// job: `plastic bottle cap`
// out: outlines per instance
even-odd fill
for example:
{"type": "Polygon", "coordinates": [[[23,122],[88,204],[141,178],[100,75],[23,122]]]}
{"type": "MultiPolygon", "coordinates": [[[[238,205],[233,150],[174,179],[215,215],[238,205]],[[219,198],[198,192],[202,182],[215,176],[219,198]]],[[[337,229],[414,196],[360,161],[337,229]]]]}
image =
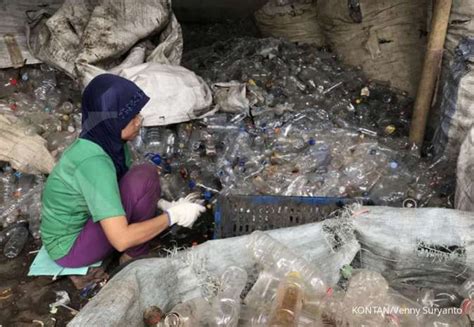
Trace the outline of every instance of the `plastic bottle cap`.
{"type": "Polygon", "coordinates": [[[16,79],[12,78],[10,78],[9,83],[10,85],[15,86],[17,85],[18,81],[16,79]]]}
{"type": "Polygon", "coordinates": [[[155,154],[151,157],[151,161],[156,165],[160,165],[162,163],[162,159],[160,155],[159,154],[155,154]]]}
{"type": "Polygon", "coordinates": [[[192,190],[196,187],[196,182],[194,180],[190,180],[188,183],[189,188],[192,190]]]}
{"type": "Polygon", "coordinates": [[[470,313],[472,306],[472,300],[468,299],[464,299],[460,307],[462,311],[462,314],[465,315],[470,313]]]}
{"type": "Polygon", "coordinates": [[[315,145],[315,141],[312,137],[310,140],[309,138],[308,144],[312,146],[315,145]]]}
{"type": "Polygon", "coordinates": [[[353,267],[350,265],[344,265],[341,269],[341,274],[345,279],[349,279],[351,276],[353,271],[353,267]]]}
{"type": "Polygon", "coordinates": [[[205,191],[203,195],[205,199],[206,200],[210,200],[212,197],[212,192],[208,191],[205,191]]]}
{"type": "Polygon", "coordinates": [[[27,81],[29,78],[28,73],[23,73],[21,76],[21,77],[23,81],[27,81]]]}
{"type": "Polygon", "coordinates": [[[394,133],[396,131],[396,127],[392,124],[388,125],[387,125],[384,130],[386,134],[390,135],[394,133]]]}
{"type": "Polygon", "coordinates": [[[301,278],[301,274],[297,271],[294,271],[289,273],[288,272],[287,277],[297,278],[301,278]]]}
{"type": "Polygon", "coordinates": [[[370,91],[368,87],[365,87],[361,89],[361,96],[369,97],[370,95],[370,91]]]}
{"type": "Polygon", "coordinates": [[[412,198],[407,198],[403,201],[402,206],[405,208],[417,208],[418,204],[416,200],[412,198]]]}
{"type": "Polygon", "coordinates": [[[398,167],[398,163],[395,161],[391,161],[389,164],[390,168],[395,169],[399,168],[398,167]]]}

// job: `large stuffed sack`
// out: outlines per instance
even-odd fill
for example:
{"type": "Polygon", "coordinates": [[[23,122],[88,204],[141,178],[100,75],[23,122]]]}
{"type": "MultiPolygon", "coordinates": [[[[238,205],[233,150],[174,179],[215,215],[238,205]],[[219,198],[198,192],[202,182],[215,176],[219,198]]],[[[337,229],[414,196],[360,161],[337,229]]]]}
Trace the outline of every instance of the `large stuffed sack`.
{"type": "Polygon", "coordinates": [[[433,111],[436,126],[436,131],[433,142],[436,155],[447,157],[454,165],[457,161],[460,148],[474,122],[474,96],[472,91],[474,86],[473,60],[474,56],[474,2],[470,0],[454,0],[447,33],[439,91],[436,105],[433,111]]]}
{"type": "Polygon", "coordinates": [[[426,43],[427,0],[414,1],[398,0],[381,0],[377,1],[367,0],[354,1],[340,0],[318,0],[319,21],[329,44],[345,63],[357,66],[361,66],[369,78],[376,80],[389,81],[391,86],[407,92],[412,96],[416,95],[421,73],[426,43]],[[350,6],[357,3],[361,5],[350,6]]]}
{"type": "Polygon", "coordinates": [[[455,289],[461,280],[467,278],[473,273],[474,263],[474,236],[472,229],[474,214],[450,209],[430,208],[420,208],[416,209],[380,207],[366,207],[366,212],[353,218],[353,222],[356,236],[361,245],[360,262],[362,268],[382,273],[391,286],[402,289],[416,287],[432,289],[443,287],[455,289]]]}
{"type": "Polygon", "coordinates": [[[180,26],[171,10],[171,2],[167,0],[148,0],[140,1],[140,5],[130,0],[84,0],[80,1],[72,0],[66,0],[63,6],[50,18],[45,17],[34,26],[30,26],[29,35],[29,46],[33,54],[44,62],[61,70],[73,77],[77,76],[76,63],[81,62],[97,65],[102,68],[109,69],[118,64],[123,56],[139,41],[153,37],[157,38],[158,44],[155,48],[151,48],[144,60],[168,64],[180,64],[183,42],[180,26]]]}
{"type": "Polygon", "coordinates": [[[17,170],[27,174],[50,173],[55,165],[55,161],[53,157],[49,152],[46,146],[46,140],[39,136],[28,132],[28,127],[19,120],[10,119],[0,114],[0,161],[4,161],[9,162],[12,167],[17,170]]]}
{"type": "Polygon", "coordinates": [[[123,69],[118,74],[134,82],[150,97],[150,100],[140,112],[144,119],[143,126],[153,126],[174,124],[198,118],[208,112],[212,103],[212,94],[210,88],[203,79],[184,67],[151,63],[144,63],[144,64],[123,69]]]}
{"type": "Polygon", "coordinates": [[[325,39],[317,19],[317,11],[316,0],[300,0],[292,1],[270,0],[260,9],[254,13],[256,23],[263,36],[270,37],[280,37],[294,42],[314,44],[318,46],[325,46],[325,39]]]}

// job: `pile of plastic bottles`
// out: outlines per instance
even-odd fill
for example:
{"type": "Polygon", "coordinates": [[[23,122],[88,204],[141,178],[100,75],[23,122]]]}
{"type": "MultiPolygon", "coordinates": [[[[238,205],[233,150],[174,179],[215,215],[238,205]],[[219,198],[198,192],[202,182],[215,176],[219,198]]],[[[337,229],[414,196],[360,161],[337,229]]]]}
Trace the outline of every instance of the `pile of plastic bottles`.
{"type": "Polygon", "coordinates": [[[134,145],[141,161],[150,160],[162,167],[162,188],[164,197],[174,200],[192,191],[201,191],[206,199],[211,201],[218,194],[260,194],[304,196],[336,196],[368,199],[376,204],[398,206],[448,206],[448,197],[451,187],[449,175],[442,162],[432,162],[428,159],[423,161],[406,148],[403,138],[392,139],[390,147],[377,138],[352,129],[335,127],[324,110],[309,109],[297,111],[289,110],[278,114],[269,109],[260,115],[232,114],[219,113],[199,121],[168,127],[155,127],[144,129],[134,145]]]}
{"type": "Polygon", "coordinates": [[[184,55],[183,65],[200,75],[210,84],[234,81],[247,84],[247,93],[251,113],[260,116],[263,121],[271,120],[279,111],[291,108],[297,112],[308,109],[322,110],[336,127],[364,128],[367,134],[382,136],[396,136],[407,135],[413,100],[402,93],[389,88],[389,85],[368,80],[360,69],[344,65],[331,52],[321,51],[310,45],[300,45],[276,39],[258,39],[247,37],[218,42],[211,46],[190,51],[184,55]]]}
{"type": "Polygon", "coordinates": [[[409,299],[391,288],[383,276],[376,272],[362,269],[354,270],[346,269],[341,278],[347,281],[343,286],[328,287],[324,281],[320,278],[321,274],[315,266],[263,232],[253,232],[248,247],[250,254],[254,256],[260,269],[256,282],[251,281],[245,270],[237,267],[229,267],[222,275],[216,296],[209,299],[197,298],[175,305],[165,316],[161,312],[160,322],[154,321],[153,326],[281,326],[343,326],[347,327],[358,326],[434,326],[458,327],[470,325],[468,316],[474,312],[470,305],[474,295],[473,279],[469,279],[451,296],[460,300],[443,306],[436,302],[434,292],[422,291],[415,299],[409,299]],[[250,290],[246,291],[246,286],[251,286],[250,290]]]}
{"type": "MultiPolygon", "coordinates": [[[[64,149],[77,137],[77,133],[80,129],[81,118],[78,104],[80,97],[80,92],[68,78],[45,65],[25,67],[19,70],[0,70],[0,115],[12,115],[21,120],[26,127],[25,136],[40,135],[47,141],[48,150],[58,158],[64,149]]],[[[0,233],[0,245],[3,245],[3,252],[6,257],[11,258],[18,256],[27,241],[29,233],[36,239],[40,237],[39,233],[41,202],[41,195],[45,177],[41,175],[32,175],[24,174],[11,168],[7,163],[0,163],[0,233]]]]}
{"type": "MultiPolygon", "coordinates": [[[[204,77],[210,84],[234,80],[245,85],[246,99],[250,108],[241,112],[226,113],[220,112],[197,121],[166,127],[154,127],[143,130],[141,136],[134,144],[140,161],[150,160],[162,167],[162,186],[164,198],[176,199],[192,191],[201,190],[207,200],[212,201],[216,194],[259,194],[309,196],[336,196],[368,199],[375,204],[412,207],[421,206],[451,206],[455,172],[445,168],[445,162],[430,158],[420,159],[416,152],[407,149],[408,120],[412,101],[404,95],[382,85],[368,81],[358,69],[342,66],[333,55],[307,45],[299,45],[274,39],[243,38],[217,43],[213,46],[191,51],[184,57],[184,64],[204,77]]],[[[216,97],[215,101],[222,101],[222,92],[216,97]]]]}
{"type": "Polygon", "coordinates": [[[45,65],[30,66],[17,70],[0,70],[0,79],[3,83],[0,87],[0,115],[13,115],[20,119],[27,127],[25,133],[28,137],[37,134],[43,137],[47,142],[48,150],[57,158],[68,145],[72,143],[81,127],[81,117],[79,108],[80,96],[79,90],[70,79],[57,71],[45,65]]]}

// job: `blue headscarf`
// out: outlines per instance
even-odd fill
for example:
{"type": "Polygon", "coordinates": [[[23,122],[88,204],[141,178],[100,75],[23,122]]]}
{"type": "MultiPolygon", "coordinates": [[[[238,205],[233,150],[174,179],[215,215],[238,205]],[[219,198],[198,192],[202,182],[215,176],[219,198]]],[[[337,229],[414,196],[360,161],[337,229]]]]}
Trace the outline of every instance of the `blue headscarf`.
{"type": "Polygon", "coordinates": [[[93,142],[99,145],[111,158],[115,166],[118,180],[121,179],[128,169],[126,165],[124,147],[126,141],[122,140],[121,136],[121,132],[127,125],[141,110],[149,100],[149,99],[141,89],[129,80],[112,74],[101,74],[93,79],[84,90],[82,98],[82,131],[79,137],[93,142]]]}

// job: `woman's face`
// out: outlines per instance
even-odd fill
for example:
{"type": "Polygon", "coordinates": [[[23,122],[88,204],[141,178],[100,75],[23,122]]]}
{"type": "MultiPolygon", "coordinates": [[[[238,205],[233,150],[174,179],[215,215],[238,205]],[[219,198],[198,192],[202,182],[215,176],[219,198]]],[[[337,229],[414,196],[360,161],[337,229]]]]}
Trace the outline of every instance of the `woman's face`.
{"type": "Polygon", "coordinates": [[[142,119],[141,115],[136,115],[129,123],[121,132],[121,136],[122,140],[129,141],[134,139],[139,133],[139,132],[143,118],[142,119]]]}

